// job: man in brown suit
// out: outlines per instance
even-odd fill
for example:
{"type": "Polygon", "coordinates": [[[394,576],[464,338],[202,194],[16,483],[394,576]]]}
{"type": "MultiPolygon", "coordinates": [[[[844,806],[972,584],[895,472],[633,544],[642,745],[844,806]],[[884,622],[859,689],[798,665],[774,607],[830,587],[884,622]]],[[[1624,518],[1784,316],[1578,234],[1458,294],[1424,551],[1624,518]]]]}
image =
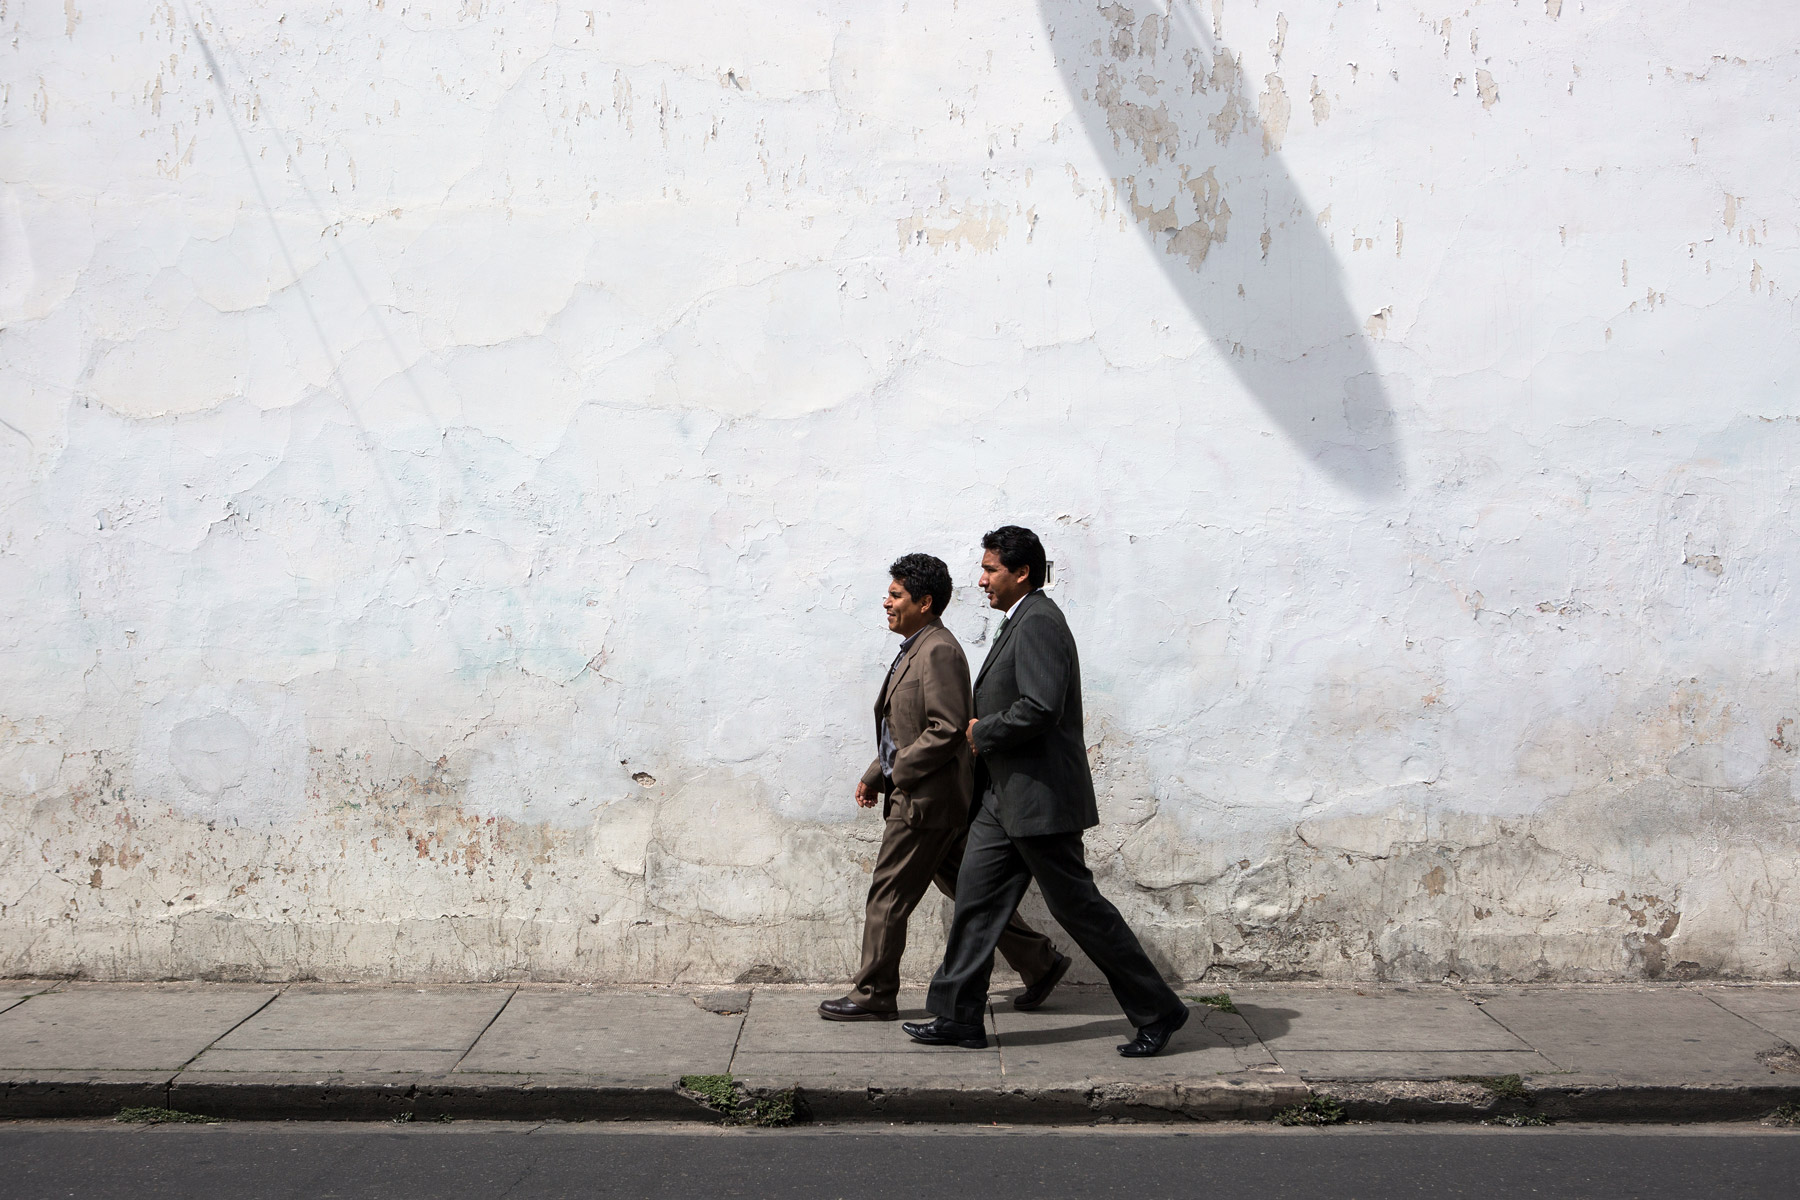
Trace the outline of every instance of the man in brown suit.
{"type": "MultiPolygon", "coordinates": [[[[885,606],[890,630],[904,639],[885,680],[875,706],[878,754],[856,787],[856,804],[867,809],[881,801],[886,824],[866,904],[862,961],[849,995],[819,1004],[820,1015],[827,1020],[891,1020],[897,1018],[897,994],[908,919],[932,883],[952,899],[967,833],[973,786],[972,754],[963,731],[973,716],[969,666],[961,647],[939,618],[951,598],[952,582],[946,565],[934,556],[911,553],[893,562],[885,606]]],[[[998,942],[998,951],[1029,985],[1013,1004],[1022,1011],[1040,1007],[1071,963],[1014,912],[998,942]]]]}

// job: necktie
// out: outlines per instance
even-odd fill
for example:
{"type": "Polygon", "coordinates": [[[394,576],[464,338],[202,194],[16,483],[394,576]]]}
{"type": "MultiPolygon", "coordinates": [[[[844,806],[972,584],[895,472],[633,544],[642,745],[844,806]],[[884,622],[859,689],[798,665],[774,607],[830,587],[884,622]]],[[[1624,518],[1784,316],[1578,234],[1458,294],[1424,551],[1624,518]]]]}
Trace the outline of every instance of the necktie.
{"type": "Polygon", "coordinates": [[[1003,635],[1010,622],[1010,615],[1003,618],[994,636],[994,642],[996,645],[1003,635]]]}

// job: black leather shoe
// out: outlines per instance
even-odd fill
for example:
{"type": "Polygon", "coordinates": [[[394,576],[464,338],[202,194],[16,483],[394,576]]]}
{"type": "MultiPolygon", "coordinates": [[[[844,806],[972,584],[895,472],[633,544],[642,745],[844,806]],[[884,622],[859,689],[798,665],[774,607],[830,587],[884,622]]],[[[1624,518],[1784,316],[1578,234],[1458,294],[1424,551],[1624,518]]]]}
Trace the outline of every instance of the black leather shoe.
{"type": "Polygon", "coordinates": [[[1125,1057],[1151,1057],[1162,1051],[1174,1033],[1186,1023],[1190,1011],[1185,1006],[1139,1029],[1133,1042],[1117,1046],[1118,1053],[1125,1057]]]}
{"type": "Polygon", "coordinates": [[[1013,1007],[1019,1011],[1031,1011],[1040,1007],[1067,972],[1072,962],[1069,956],[1058,954],[1052,966],[1047,972],[1013,1000],[1013,1007]]]}
{"type": "Polygon", "coordinates": [[[884,1011],[867,1008],[847,997],[824,1001],[817,1007],[823,1019],[837,1021],[889,1021],[897,1019],[899,1015],[898,1011],[884,1011]]]}
{"type": "Polygon", "coordinates": [[[915,1041],[927,1045],[952,1045],[970,1049],[984,1049],[987,1045],[987,1038],[983,1026],[975,1024],[965,1024],[938,1017],[929,1022],[904,1022],[901,1027],[906,1034],[915,1041]]]}

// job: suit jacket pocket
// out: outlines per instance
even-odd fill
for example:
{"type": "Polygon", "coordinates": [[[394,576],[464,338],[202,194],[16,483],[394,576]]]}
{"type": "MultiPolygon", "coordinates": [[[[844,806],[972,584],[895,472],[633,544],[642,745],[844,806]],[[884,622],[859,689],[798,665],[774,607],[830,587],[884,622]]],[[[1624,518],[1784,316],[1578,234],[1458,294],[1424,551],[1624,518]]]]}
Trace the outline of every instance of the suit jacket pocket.
{"type": "Polygon", "coordinates": [[[923,779],[906,796],[905,821],[914,828],[947,828],[956,827],[966,822],[966,785],[957,777],[962,768],[958,762],[954,761],[923,779]]]}
{"type": "Polygon", "coordinates": [[[924,725],[924,710],[923,695],[920,680],[908,679],[896,686],[888,695],[887,706],[890,735],[898,745],[905,745],[918,736],[924,725]]]}
{"type": "Polygon", "coordinates": [[[904,810],[896,809],[911,828],[925,828],[934,824],[936,806],[927,798],[917,799],[907,794],[904,810]]]}
{"type": "Polygon", "coordinates": [[[912,793],[897,789],[891,795],[890,816],[898,817],[914,828],[927,828],[942,825],[941,802],[930,796],[916,796],[912,793]]]}

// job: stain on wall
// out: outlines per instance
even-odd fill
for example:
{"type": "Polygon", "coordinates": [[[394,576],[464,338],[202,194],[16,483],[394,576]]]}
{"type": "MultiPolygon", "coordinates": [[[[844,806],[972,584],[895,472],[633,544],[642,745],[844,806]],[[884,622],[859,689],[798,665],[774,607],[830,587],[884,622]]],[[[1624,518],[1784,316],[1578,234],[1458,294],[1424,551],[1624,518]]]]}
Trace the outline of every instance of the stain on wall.
{"type": "MultiPolygon", "coordinates": [[[[1361,979],[1787,978],[1800,974],[1797,642],[1796,145],[1796,13],[1763,8],[1152,3],[718,5],[672,26],[658,8],[369,0],[300,13],[247,0],[145,4],[99,21],[44,5],[0,8],[0,930],[0,973],[116,978],[705,980],[848,977],[879,831],[850,795],[870,752],[867,706],[893,650],[880,610],[887,561],[924,548],[959,571],[948,623],[978,662],[994,624],[973,588],[980,533],[1008,520],[1041,530],[1081,649],[1102,824],[1088,836],[1095,870],[1171,975],[1361,979]]],[[[906,971],[930,974],[945,912],[919,917],[906,971]]]]}

